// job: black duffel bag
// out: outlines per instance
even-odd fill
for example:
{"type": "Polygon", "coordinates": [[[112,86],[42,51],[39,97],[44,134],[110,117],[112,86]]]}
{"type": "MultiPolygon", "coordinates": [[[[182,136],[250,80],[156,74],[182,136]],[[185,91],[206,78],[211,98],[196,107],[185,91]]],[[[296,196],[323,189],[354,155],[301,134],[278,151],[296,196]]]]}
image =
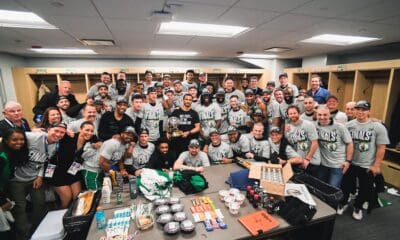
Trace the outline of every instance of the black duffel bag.
{"type": "Polygon", "coordinates": [[[305,203],[295,197],[287,196],[289,197],[285,197],[285,201],[280,201],[279,206],[278,215],[285,219],[289,224],[294,225],[301,225],[305,224],[310,221],[317,211],[315,207],[311,205],[305,203]]]}
{"type": "Polygon", "coordinates": [[[308,188],[309,192],[313,194],[321,200],[329,205],[335,209],[336,209],[338,204],[341,200],[343,197],[343,193],[341,189],[337,188],[326,183],[317,178],[305,173],[297,173],[290,179],[293,181],[297,183],[305,184],[308,188]]]}
{"type": "Polygon", "coordinates": [[[82,216],[73,216],[73,212],[74,212],[77,206],[78,202],[78,198],[75,199],[66,212],[63,217],[63,224],[65,231],[69,234],[77,233],[80,232],[84,233],[88,231],[92,222],[94,216],[96,212],[97,207],[101,199],[101,191],[97,190],[94,195],[92,203],[90,210],[86,215],[82,216]]]}

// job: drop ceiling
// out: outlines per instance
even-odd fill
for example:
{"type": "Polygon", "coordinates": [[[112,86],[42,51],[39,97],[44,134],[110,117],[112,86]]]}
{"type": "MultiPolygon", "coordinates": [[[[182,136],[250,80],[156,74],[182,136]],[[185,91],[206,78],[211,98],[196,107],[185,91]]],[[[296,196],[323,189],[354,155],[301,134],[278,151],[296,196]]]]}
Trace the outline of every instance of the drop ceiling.
{"type": "Polygon", "coordinates": [[[96,46],[91,48],[98,53],[97,57],[113,57],[148,58],[151,50],[183,50],[199,52],[198,58],[234,58],[237,52],[256,53],[263,53],[263,49],[274,47],[287,47],[293,50],[279,54],[279,58],[292,58],[331,53],[363,47],[380,45],[400,41],[400,0],[238,0],[187,0],[167,1],[172,7],[165,9],[172,12],[174,21],[194,22],[248,26],[253,30],[234,38],[193,37],[189,36],[157,35],[156,30],[161,21],[156,19],[151,19],[151,11],[162,10],[165,0],[21,0],[1,0],[0,9],[34,12],[51,24],[59,28],[58,30],[48,30],[13,28],[0,28],[0,51],[25,56],[41,56],[26,50],[35,44],[47,48],[87,48],[77,39],[113,39],[116,46],[96,46]],[[356,35],[381,38],[379,41],[346,47],[303,43],[298,41],[317,35],[325,33],[356,35]]]}

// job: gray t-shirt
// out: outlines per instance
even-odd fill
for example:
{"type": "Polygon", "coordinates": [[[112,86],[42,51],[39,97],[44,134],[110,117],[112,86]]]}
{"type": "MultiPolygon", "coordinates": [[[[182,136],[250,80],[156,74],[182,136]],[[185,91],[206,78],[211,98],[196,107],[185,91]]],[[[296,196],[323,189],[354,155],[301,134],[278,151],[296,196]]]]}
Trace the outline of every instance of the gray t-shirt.
{"type": "Polygon", "coordinates": [[[152,153],[154,152],[155,148],[154,144],[153,144],[149,142],[147,146],[148,147],[143,147],[139,144],[136,144],[134,147],[133,152],[131,157],[126,159],[124,163],[125,164],[129,165],[133,165],[135,169],[139,169],[144,167],[149,160],[152,153]]]}
{"type": "Polygon", "coordinates": [[[129,116],[133,121],[135,124],[136,119],[139,118],[143,118],[143,114],[142,116],[143,112],[141,111],[137,111],[139,112],[134,111],[133,108],[128,108],[125,112],[125,114],[129,116]]]}
{"type": "Polygon", "coordinates": [[[365,123],[361,123],[354,119],[346,124],[347,129],[348,129],[353,140],[354,145],[354,149],[353,158],[352,164],[365,168],[369,168],[375,161],[376,151],[376,145],[386,145],[390,143],[388,136],[387,130],[382,124],[378,122],[374,122],[370,120],[365,123]]]}
{"type": "Polygon", "coordinates": [[[24,182],[34,180],[38,176],[44,176],[44,165],[48,160],[50,158],[56,154],[56,150],[59,143],[47,144],[46,141],[47,137],[47,133],[41,132],[25,132],[29,151],[29,158],[28,162],[24,165],[20,167],[15,168],[15,171],[13,181],[22,181],[24,182]]]}
{"type": "Polygon", "coordinates": [[[157,141],[160,137],[159,127],[160,121],[164,119],[164,112],[163,108],[161,104],[157,103],[153,106],[149,103],[145,103],[142,109],[143,120],[142,118],[142,127],[147,128],[149,132],[149,141],[157,141]]]}
{"type": "Polygon", "coordinates": [[[250,121],[250,119],[246,112],[245,112],[241,109],[234,111],[232,108],[228,113],[228,123],[230,126],[234,126],[237,128],[241,126],[245,126],[247,121],[250,121]]]}
{"type": "Polygon", "coordinates": [[[334,122],[332,125],[323,126],[316,124],[318,135],[318,141],[321,157],[321,165],[332,168],[340,168],[346,159],[346,145],[352,142],[351,136],[347,129],[343,124],[334,122]]]}
{"type": "MultiPolygon", "coordinates": [[[[286,138],[299,154],[303,158],[305,158],[310,149],[312,140],[318,140],[318,135],[316,129],[315,124],[309,121],[305,120],[300,120],[300,122],[297,126],[291,123],[288,123],[289,128],[289,132],[286,132],[285,135],[286,138]]],[[[317,149],[312,158],[310,162],[315,165],[320,165],[321,162],[319,149],[317,149]]]]}
{"type": "Polygon", "coordinates": [[[225,95],[225,101],[228,102],[230,101],[230,97],[234,95],[238,96],[238,99],[240,103],[244,103],[245,101],[245,96],[243,92],[237,89],[233,90],[235,91],[230,92],[226,92],[225,95]]]}
{"type": "Polygon", "coordinates": [[[275,118],[279,118],[281,116],[280,113],[280,108],[279,103],[271,99],[269,104],[267,106],[267,115],[269,124],[272,125],[273,123],[273,119],[275,118]]]}
{"type": "Polygon", "coordinates": [[[313,122],[314,120],[314,114],[310,115],[310,116],[305,113],[307,112],[305,112],[300,115],[300,119],[305,120],[307,120],[313,122]]]}
{"type": "MultiPolygon", "coordinates": [[[[287,145],[285,151],[286,154],[289,160],[290,159],[296,157],[300,157],[300,155],[289,145],[287,145]]],[[[269,141],[268,139],[270,146],[270,152],[273,153],[279,154],[279,152],[280,144],[277,144],[273,143],[271,139],[269,137],[269,141]]]]}
{"type": "Polygon", "coordinates": [[[195,167],[199,167],[201,166],[205,167],[210,166],[210,163],[207,154],[201,151],[195,156],[193,156],[188,152],[190,151],[184,151],[179,155],[178,160],[182,160],[184,165],[195,167]]]}
{"type": "Polygon", "coordinates": [[[180,108],[183,104],[183,96],[187,93],[185,92],[182,91],[182,92],[178,94],[179,93],[175,93],[174,97],[173,98],[173,104],[174,108],[180,108]]]}
{"type": "Polygon", "coordinates": [[[223,142],[221,142],[221,144],[217,146],[215,146],[212,144],[210,144],[208,150],[208,154],[211,164],[216,165],[216,164],[220,164],[224,158],[232,159],[233,157],[233,152],[231,148],[227,143],[223,142]]]}
{"type": "Polygon", "coordinates": [[[249,134],[250,152],[254,154],[255,157],[261,157],[269,159],[270,157],[270,146],[268,140],[261,139],[259,140],[255,139],[251,134],[249,134]]]}
{"type": "Polygon", "coordinates": [[[117,164],[123,157],[127,147],[126,145],[121,144],[121,142],[113,138],[108,140],[103,143],[100,149],[100,155],[109,160],[110,164],[113,165],[117,164]]]}
{"type": "MultiPolygon", "coordinates": [[[[88,92],[87,95],[89,97],[93,99],[97,96],[98,96],[98,86],[101,85],[105,85],[102,83],[96,83],[96,84],[90,87],[88,92]]],[[[108,86],[108,95],[111,96],[112,99],[114,99],[117,94],[117,91],[113,83],[110,83],[108,86]]]]}
{"type": "Polygon", "coordinates": [[[190,89],[189,88],[193,86],[197,89],[197,83],[194,82],[194,81],[191,83],[189,83],[189,82],[185,80],[186,81],[182,81],[182,85],[183,91],[187,91],[186,92],[190,89]]]}
{"type": "Polygon", "coordinates": [[[249,139],[248,137],[244,135],[240,135],[238,141],[233,143],[229,141],[228,137],[226,134],[221,136],[221,140],[226,143],[229,144],[232,150],[235,154],[236,155],[241,155],[250,151],[250,144],[249,139]]]}
{"type": "Polygon", "coordinates": [[[341,123],[343,124],[347,123],[348,119],[347,115],[343,112],[339,111],[338,112],[334,114],[333,113],[331,117],[336,121],[341,123]]]}
{"type": "Polygon", "coordinates": [[[227,118],[229,110],[230,110],[230,105],[227,103],[226,102],[222,103],[221,104],[216,102],[216,104],[220,107],[221,111],[221,125],[219,129],[218,129],[221,134],[222,134],[226,133],[227,129],[229,126],[227,118]]]}
{"type": "Polygon", "coordinates": [[[88,142],[86,142],[83,148],[82,159],[84,160],[82,165],[83,169],[94,172],[100,172],[101,170],[99,163],[100,151],[97,149],[93,148],[92,143],[88,142]]]}
{"type": "Polygon", "coordinates": [[[200,105],[195,109],[199,115],[199,117],[202,133],[203,131],[204,136],[208,136],[209,134],[209,130],[212,128],[216,128],[217,126],[216,122],[217,120],[221,120],[221,111],[220,107],[216,104],[212,102],[209,106],[201,105],[200,105]]]}

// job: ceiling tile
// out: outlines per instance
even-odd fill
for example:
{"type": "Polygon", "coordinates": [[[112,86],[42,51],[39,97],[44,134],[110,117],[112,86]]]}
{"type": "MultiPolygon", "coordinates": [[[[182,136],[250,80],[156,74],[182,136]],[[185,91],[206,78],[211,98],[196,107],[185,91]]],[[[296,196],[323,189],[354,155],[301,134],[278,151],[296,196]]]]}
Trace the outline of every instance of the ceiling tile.
{"type": "Polygon", "coordinates": [[[384,0],[373,4],[371,4],[367,6],[366,7],[341,16],[341,18],[347,19],[367,21],[369,22],[373,22],[379,20],[387,18],[389,16],[394,16],[399,15],[400,1],[396,0],[384,0]]]}
{"type": "Polygon", "coordinates": [[[18,3],[13,0],[1,0],[1,4],[0,9],[4,10],[21,11],[27,11],[27,9],[26,8],[22,6],[18,3]]]}
{"type": "Polygon", "coordinates": [[[29,39],[38,40],[42,45],[42,47],[82,47],[82,44],[80,43],[76,40],[70,37],[70,36],[59,30],[49,30],[29,29],[18,29],[14,30],[16,31],[27,37],[29,39]]]}
{"type": "Polygon", "coordinates": [[[212,23],[222,14],[229,8],[224,6],[209,5],[205,4],[189,3],[184,4],[184,5],[173,10],[173,19],[176,21],[195,22],[208,23],[212,23]]]}
{"type": "Polygon", "coordinates": [[[310,16],[293,14],[285,14],[261,26],[264,27],[284,31],[292,31],[303,28],[309,27],[319,22],[324,21],[324,18],[310,16]]]}
{"type": "Polygon", "coordinates": [[[112,18],[144,20],[148,19],[151,15],[151,11],[161,10],[164,2],[163,0],[132,0],[128,1],[124,0],[95,0],[93,1],[102,16],[106,18],[112,18]]]}
{"type": "Polygon", "coordinates": [[[19,1],[21,4],[34,12],[41,16],[45,15],[62,16],[84,16],[88,17],[93,16],[99,16],[96,10],[93,6],[90,0],[64,0],[66,1],[59,0],[57,1],[63,4],[63,7],[56,7],[52,5],[52,1],[46,0],[31,0],[27,1],[19,1]]]}
{"type": "Polygon", "coordinates": [[[104,20],[109,27],[114,36],[121,35],[127,35],[131,36],[144,33],[149,33],[153,34],[156,32],[158,23],[152,21],[146,20],[120,19],[108,18],[104,20]]]}
{"type": "Polygon", "coordinates": [[[237,8],[235,7],[230,9],[219,18],[216,22],[217,23],[230,25],[234,25],[254,27],[267,21],[271,20],[276,17],[280,15],[280,13],[262,10],[251,9],[237,8]]]}
{"type": "Polygon", "coordinates": [[[175,1],[170,1],[173,3],[178,3],[182,4],[189,3],[208,4],[213,5],[226,6],[230,6],[236,2],[238,0],[179,0],[175,1]]]}
{"type": "Polygon", "coordinates": [[[387,17],[387,18],[376,21],[376,23],[391,25],[393,25],[400,26],[400,15],[395,16],[387,17]]]}
{"type": "Polygon", "coordinates": [[[305,15],[324,17],[334,17],[342,15],[364,7],[369,5],[373,3],[379,2],[381,0],[370,0],[360,1],[338,0],[333,1],[331,0],[319,0],[315,1],[309,2],[298,8],[292,11],[292,13],[304,14],[305,15]]]}
{"type": "Polygon", "coordinates": [[[309,0],[267,0],[269,1],[263,0],[240,0],[240,2],[239,3],[235,5],[235,7],[239,7],[253,9],[264,10],[280,12],[287,12],[292,10],[308,2],[312,2],[309,0]]]}

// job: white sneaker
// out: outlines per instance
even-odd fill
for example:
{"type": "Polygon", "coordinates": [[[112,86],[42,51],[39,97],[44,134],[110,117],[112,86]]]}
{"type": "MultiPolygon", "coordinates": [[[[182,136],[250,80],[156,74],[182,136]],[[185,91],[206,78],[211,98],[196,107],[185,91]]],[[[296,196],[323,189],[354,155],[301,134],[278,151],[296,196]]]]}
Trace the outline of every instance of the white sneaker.
{"type": "Polygon", "coordinates": [[[353,218],[360,221],[361,219],[362,221],[363,215],[362,210],[357,208],[354,208],[352,216],[353,218]]]}
{"type": "Polygon", "coordinates": [[[369,204],[368,202],[365,202],[362,207],[364,210],[368,210],[369,204]]]}
{"type": "Polygon", "coordinates": [[[348,208],[349,205],[347,204],[343,205],[339,204],[337,210],[337,214],[339,215],[343,215],[344,211],[348,208]]]}

